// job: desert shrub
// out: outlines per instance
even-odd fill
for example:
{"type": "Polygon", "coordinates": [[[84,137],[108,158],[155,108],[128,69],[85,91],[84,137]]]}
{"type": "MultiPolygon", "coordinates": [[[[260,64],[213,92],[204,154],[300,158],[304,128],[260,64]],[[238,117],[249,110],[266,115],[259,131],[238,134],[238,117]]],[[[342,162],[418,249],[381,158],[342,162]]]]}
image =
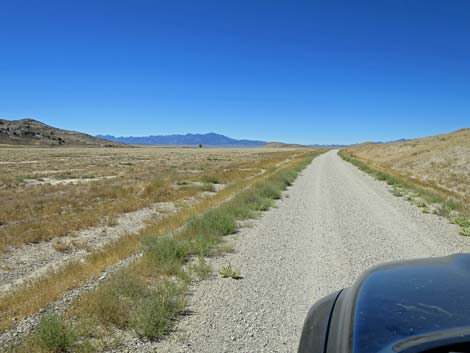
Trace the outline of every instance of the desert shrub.
{"type": "Polygon", "coordinates": [[[236,224],[234,214],[226,207],[221,207],[207,211],[202,215],[191,218],[183,231],[176,235],[174,238],[179,241],[182,239],[189,241],[190,247],[189,254],[194,255],[209,256],[213,247],[220,241],[220,237],[226,235],[234,233],[236,230],[236,224]]]}
{"type": "Polygon", "coordinates": [[[213,255],[213,250],[214,246],[220,242],[220,237],[214,234],[208,233],[197,233],[191,241],[191,247],[190,254],[192,255],[205,256],[209,256],[213,255]]]}
{"type": "Polygon", "coordinates": [[[236,230],[236,226],[235,219],[233,215],[228,208],[221,207],[221,208],[211,210],[206,213],[201,219],[203,226],[213,230],[217,234],[222,236],[234,233],[236,230]]]}
{"type": "Polygon", "coordinates": [[[173,239],[175,238],[162,237],[162,238],[147,240],[144,245],[145,255],[145,260],[149,262],[157,271],[172,275],[177,274],[181,269],[182,265],[189,253],[189,243],[185,241],[173,239]]]}
{"type": "Polygon", "coordinates": [[[204,183],[200,188],[201,191],[216,192],[216,187],[215,189],[214,184],[210,183],[204,183]]]}
{"type": "Polygon", "coordinates": [[[220,179],[216,176],[212,175],[204,175],[201,177],[201,181],[204,183],[219,184],[221,183],[220,179]]]}
{"type": "Polygon", "coordinates": [[[53,247],[56,251],[65,253],[70,251],[72,248],[70,243],[66,241],[64,241],[58,238],[56,238],[52,243],[53,247]]]}
{"type": "Polygon", "coordinates": [[[72,329],[65,324],[62,319],[55,315],[48,315],[42,318],[37,329],[36,334],[40,346],[47,351],[57,353],[70,352],[76,340],[76,336],[72,329]]]}
{"type": "Polygon", "coordinates": [[[458,216],[460,217],[454,217],[456,218],[452,219],[452,223],[456,224],[464,228],[468,227],[469,229],[470,227],[470,219],[462,216],[458,216]]]}
{"type": "Polygon", "coordinates": [[[201,256],[199,256],[197,260],[198,261],[191,265],[190,270],[197,278],[197,279],[202,280],[209,278],[212,272],[212,268],[210,264],[208,264],[205,258],[201,256]]]}
{"type": "Polygon", "coordinates": [[[173,319],[176,315],[184,310],[186,304],[185,295],[186,288],[180,284],[169,280],[161,283],[153,293],[145,298],[140,304],[133,322],[133,326],[135,330],[140,336],[152,339],[159,338],[169,332],[173,323],[173,319]]]}
{"type": "Polygon", "coordinates": [[[463,236],[470,236],[470,226],[469,226],[462,228],[462,229],[460,233],[463,236]]]}
{"type": "Polygon", "coordinates": [[[381,181],[385,181],[387,179],[387,175],[384,173],[380,172],[376,172],[375,175],[377,179],[381,181]]]}
{"type": "Polygon", "coordinates": [[[273,205],[273,200],[269,198],[261,196],[260,193],[254,192],[247,193],[242,196],[243,200],[249,207],[249,209],[251,209],[255,211],[265,211],[272,207],[273,205]]]}
{"type": "Polygon", "coordinates": [[[461,202],[451,199],[447,199],[449,200],[443,201],[441,202],[439,206],[437,214],[444,217],[448,217],[452,215],[452,211],[459,209],[461,206],[461,202]]]}
{"type": "Polygon", "coordinates": [[[154,178],[154,179],[148,182],[147,183],[144,188],[143,192],[143,196],[148,197],[152,195],[152,194],[156,194],[160,192],[163,189],[164,185],[163,181],[159,178],[154,178]]]}
{"type": "Polygon", "coordinates": [[[395,185],[400,183],[399,180],[392,176],[388,175],[387,175],[385,180],[388,185],[395,185]]]}
{"type": "Polygon", "coordinates": [[[264,197],[270,199],[279,199],[281,196],[281,189],[272,183],[266,182],[266,183],[256,188],[256,192],[262,197],[264,197]]]}
{"type": "Polygon", "coordinates": [[[94,174],[83,174],[85,175],[81,175],[80,178],[83,179],[95,179],[96,177],[96,175],[94,174]]]}
{"type": "Polygon", "coordinates": [[[445,201],[444,204],[445,207],[450,210],[455,210],[461,207],[462,206],[462,202],[453,199],[449,199],[445,201]]]}
{"type": "Polygon", "coordinates": [[[234,219],[240,220],[252,218],[254,217],[255,213],[250,204],[247,202],[246,193],[244,193],[236,197],[230,202],[220,207],[227,209],[225,211],[233,215],[234,219]]]}
{"type": "Polygon", "coordinates": [[[90,315],[94,315],[99,321],[106,326],[113,325],[120,328],[127,328],[131,319],[131,314],[136,305],[138,305],[138,300],[147,296],[148,292],[147,288],[144,283],[135,276],[127,272],[117,275],[98,288],[94,295],[90,297],[90,302],[86,305],[90,315]]]}
{"type": "Polygon", "coordinates": [[[392,189],[391,192],[394,196],[398,197],[402,197],[403,195],[402,191],[399,189],[395,187],[395,188],[392,189]]]}
{"type": "Polygon", "coordinates": [[[222,236],[234,233],[236,229],[235,219],[233,215],[227,207],[221,207],[216,209],[212,209],[208,211],[201,216],[195,217],[189,221],[185,231],[183,232],[190,236],[200,234],[211,234],[219,236],[222,236]]]}
{"type": "Polygon", "coordinates": [[[298,174],[299,173],[294,170],[288,170],[290,171],[285,171],[279,174],[278,179],[286,186],[291,186],[293,182],[296,178],[298,174]]]}
{"type": "Polygon", "coordinates": [[[420,199],[416,199],[415,198],[414,203],[417,207],[423,208],[427,206],[426,202],[420,199]]]}

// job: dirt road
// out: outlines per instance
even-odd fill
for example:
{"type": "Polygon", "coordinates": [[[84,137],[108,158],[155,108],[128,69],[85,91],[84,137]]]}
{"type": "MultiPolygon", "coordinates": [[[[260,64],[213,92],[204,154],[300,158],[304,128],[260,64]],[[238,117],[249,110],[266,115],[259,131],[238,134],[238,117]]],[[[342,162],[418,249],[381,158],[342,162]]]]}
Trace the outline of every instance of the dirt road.
{"type": "Polygon", "coordinates": [[[323,296],[335,290],[349,285],[368,267],[389,260],[443,255],[470,250],[470,239],[459,236],[457,227],[434,215],[423,214],[420,209],[391,194],[384,183],[375,180],[341,159],[334,150],[316,158],[302,174],[275,208],[253,222],[252,227],[244,228],[234,238],[236,253],[211,261],[216,271],[228,262],[240,269],[244,278],[240,280],[224,279],[217,276],[196,286],[190,300],[190,315],[180,319],[174,333],[157,345],[158,352],[292,352],[296,350],[302,324],[309,306],[323,296]]]}

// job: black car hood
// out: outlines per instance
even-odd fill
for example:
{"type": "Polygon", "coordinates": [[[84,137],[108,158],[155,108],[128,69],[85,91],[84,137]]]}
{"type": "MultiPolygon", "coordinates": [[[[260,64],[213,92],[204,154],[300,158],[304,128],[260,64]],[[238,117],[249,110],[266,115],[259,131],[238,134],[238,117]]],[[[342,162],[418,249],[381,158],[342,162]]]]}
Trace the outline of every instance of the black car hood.
{"type": "Polygon", "coordinates": [[[352,335],[353,353],[376,353],[388,347],[385,351],[392,351],[403,350],[408,343],[415,344],[420,336],[431,338],[431,336],[439,337],[444,332],[459,330],[461,335],[470,325],[470,255],[458,255],[450,257],[411,261],[399,264],[391,264],[374,269],[363,278],[357,291],[357,299],[355,303],[352,335]]]}
{"type": "MultiPolygon", "coordinates": [[[[309,350],[313,352],[342,353],[391,353],[404,352],[409,353],[424,352],[439,346],[470,341],[470,254],[459,254],[446,257],[403,261],[385,264],[373,268],[360,277],[352,287],[346,289],[334,296],[330,296],[329,305],[332,309],[327,320],[329,325],[320,335],[324,337],[324,350],[309,350]]],[[[304,338],[309,334],[304,326],[301,343],[309,340],[304,338]]]]}

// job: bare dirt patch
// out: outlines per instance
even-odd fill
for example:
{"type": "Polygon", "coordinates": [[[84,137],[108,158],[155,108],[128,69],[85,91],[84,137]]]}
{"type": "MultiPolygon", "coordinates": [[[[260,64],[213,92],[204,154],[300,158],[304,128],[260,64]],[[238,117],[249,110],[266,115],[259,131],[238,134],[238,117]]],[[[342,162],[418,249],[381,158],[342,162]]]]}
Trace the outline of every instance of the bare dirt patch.
{"type": "Polygon", "coordinates": [[[26,186],[45,185],[70,185],[68,184],[76,185],[82,183],[87,183],[100,180],[113,179],[119,177],[115,175],[111,175],[113,176],[91,177],[74,178],[64,179],[45,178],[33,179],[24,179],[23,181],[26,186]]]}
{"type": "Polygon", "coordinates": [[[0,255],[0,295],[5,292],[34,279],[63,266],[70,261],[75,261],[87,255],[90,251],[98,249],[126,234],[133,234],[138,232],[145,226],[145,222],[152,219],[160,218],[177,210],[173,202],[162,202],[143,209],[121,215],[116,220],[114,225],[110,226],[105,225],[86,229],[69,236],[59,238],[55,238],[50,241],[25,245],[0,255]]]}

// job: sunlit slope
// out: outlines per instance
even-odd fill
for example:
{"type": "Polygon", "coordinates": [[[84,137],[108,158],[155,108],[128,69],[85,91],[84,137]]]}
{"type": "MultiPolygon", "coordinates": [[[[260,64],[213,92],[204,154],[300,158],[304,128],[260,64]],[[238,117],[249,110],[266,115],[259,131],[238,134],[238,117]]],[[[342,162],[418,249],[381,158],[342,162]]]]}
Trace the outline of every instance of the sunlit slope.
{"type": "Polygon", "coordinates": [[[466,128],[450,133],[406,141],[381,144],[366,144],[354,146],[346,149],[358,158],[366,160],[376,165],[399,173],[426,184],[435,186],[468,199],[470,198],[470,129],[466,128]]]}

